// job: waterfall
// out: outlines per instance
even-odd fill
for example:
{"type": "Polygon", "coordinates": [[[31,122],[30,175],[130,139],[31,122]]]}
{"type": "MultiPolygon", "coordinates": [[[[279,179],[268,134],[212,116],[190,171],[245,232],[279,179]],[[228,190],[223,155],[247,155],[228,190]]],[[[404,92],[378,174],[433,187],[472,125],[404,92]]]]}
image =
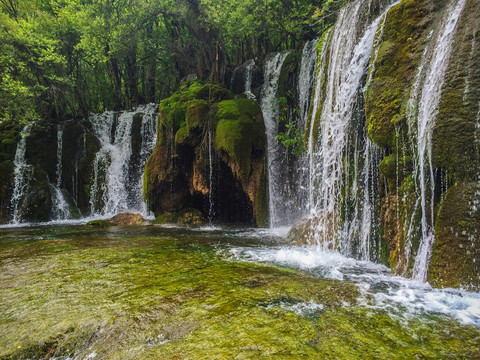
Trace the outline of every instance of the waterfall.
{"type": "Polygon", "coordinates": [[[299,115],[299,127],[303,129],[305,126],[310,104],[311,93],[315,78],[316,53],[316,49],[319,39],[306,42],[303,48],[297,87],[298,91],[299,115]]]}
{"type": "Polygon", "coordinates": [[[252,87],[252,75],[253,69],[255,65],[255,61],[252,59],[253,60],[249,60],[246,64],[245,73],[245,92],[244,92],[247,97],[251,99],[256,100],[255,96],[252,92],[251,85],[252,87]]]}
{"type": "Polygon", "coordinates": [[[58,124],[57,135],[57,155],[56,180],[56,184],[51,186],[52,200],[52,214],[54,220],[63,220],[71,218],[71,213],[69,205],[65,198],[63,193],[61,189],[62,181],[62,162],[63,140],[63,133],[62,126],[58,124]]]}
{"type": "Polygon", "coordinates": [[[20,206],[21,201],[25,195],[25,191],[27,187],[29,179],[31,178],[33,171],[33,167],[27,163],[25,156],[26,152],[26,139],[30,132],[30,125],[26,125],[20,133],[21,138],[18,142],[14,159],[14,188],[11,200],[11,203],[13,211],[13,223],[17,224],[22,221],[20,206]]]}
{"type": "Polygon", "coordinates": [[[282,193],[282,168],[281,163],[284,157],[284,152],[278,143],[275,138],[278,134],[278,124],[277,120],[279,108],[277,101],[277,92],[280,73],[283,63],[289,52],[281,52],[270,56],[267,60],[264,71],[265,82],[262,89],[261,99],[260,103],[265,124],[267,143],[268,184],[269,192],[270,227],[274,227],[281,224],[281,218],[283,198],[282,193]]]}
{"type": "Polygon", "coordinates": [[[365,18],[361,13],[367,2],[357,1],[342,8],[332,32],[327,34],[320,56],[310,124],[308,153],[310,168],[309,239],[322,249],[337,249],[364,259],[370,259],[370,238],[373,230],[375,193],[378,186],[375,173],[379,162],[379,150],[366,138],[361,93],[373,48],[374,38],[382,17],[394,3],[370,24],[364,24],[365,18]],[[318,127],[318,137],[314,132],[318,127]]]}
{"type": "Polygon", "coordinates": [[[136,169],[131,176],[133,180],[137,179],[137,189],[129,192],[132,196],[131,206],[136,209],[140,209],[141,214],[147,215],[148,212],[146,204],[143,199],[143,179],[145,166],[149,156],[151,155],[155,146],[157,139],[157,134],[156,130],[157,120],[158,105],[154,104],[149,104],[149,105],[138,107],[137,112],[143,112],[140,135],[141,137],[141,144],[140,153],[137,158],[132,160],[136,162],[136,169]]]}
{"type": "MultiPolygon", "coordinates": [[[[308,154],[304,153],[297,158],[292,156],[288,165],[291,169],[291,173],[295,174],[294,177],[289,177],[288,182],[290,182],[289,187],[285,192],[292,195],[288,198],[284,198],[287,209],[283,221],[283,225],[290,225],[306,214],[308,207],[308,195],[309,191],[308,182],[310,174],[309,159],[308,154]]],[[[293,111],[294,119],[296,123],[299,133],[304,133],[307,122],[310,104],[312,90],[315,80],[315,74],[317,55],[317,45],[320,39],[307,41],[303,47],[297,84],[298,104],[298,108],[293,111]]]]}
{"type": "Polygon", "coordinates": [[[153,104],[138,107],[132,111],[126,111],[120,114],[108,112],[91,116],[90,120],[95,134],[100,142],[101,148],[96,155],[94,166],[94,176],[90,199],[92,215],[110,216],[126,211],[143,213],[145,216],[147,211],[142,197],[143,171],[147,158],[152,152],[155,142],[155,128],[156,124],[155,115],[157,106],[153,104]],[[142,117],[140,127],[140,150],[138,154],[133,153],[134,136],[139,135],[132,133],[135,119],[137,115],[142,117]]]}
{"type": "Polygon", "coordinates": [[[208,145],[209,167],[209,195],[208,193],[209,199],[209,213],[208,218],[210,226],[215,215],[214,211],[213,190],[213,149],[212,132],[210,128],[210,123],[208,126],[208,145]]]}
{"type": "Polygon", "coordinates": [[[433,53],[427,68],[418,106],[417,125],[417,150],[416,173],[420,187],[420,193],[422,216],[421,221],[422,237],[415,261],[413,272],[413,278],[422,281],[426,281],[429,260],[435,238],[433,227],[434,217],[434,191],[435,187],[434,174],[432,163],[432,136],[438,109],[444,79],[449,63],[452,47],[452,42],[458,21],[467,0],[452,1],[446,12],[446,16],[440,33],[435,41],[433,53]]]}
{"type": "Polygon", "coordinates": [[[308,131],[308,143],[306,149],[306,155],[308,159],[308,172],[309,176],[308,181],[308,187],[309,191],[308,198],[308,210],[311,211],[310,209],[315,200],[315,167],[321,162],[316,157],[316,146],[317,144],[315,136],[316,117],[319,109],[323,94],[322,87],[325,81],[325,77],[324,75],[326,67],[326,55],[331,33],[331,29],[324,33],[322,39],[322,45],[318,56],[316,69],[318,74],[315,81],[315,85],[313,95],[312,111],[309,128],[305,130],[308,131]]]}

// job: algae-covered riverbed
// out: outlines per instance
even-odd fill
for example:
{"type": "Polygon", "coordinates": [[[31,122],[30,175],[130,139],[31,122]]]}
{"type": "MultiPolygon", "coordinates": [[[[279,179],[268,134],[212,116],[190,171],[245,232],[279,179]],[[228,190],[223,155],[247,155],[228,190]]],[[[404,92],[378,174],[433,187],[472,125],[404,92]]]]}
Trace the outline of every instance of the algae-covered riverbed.
{"type": "MultiPolygon", "coordinates": [[[[397,359],[480,358],[480,329],[474,321],[462,321],[441,311],[408,311],[400,301],[396,311],[391,302],[375,302],[375,298],[389,297],[389,290],[381,288],[365,291],[366,281],[355,281],[355,271],[339,280],[321,274],[322,263],[305,268],[284,260],[301,256],[282,244],[282,238],[265,232],[245,229],[186,229],[151,226],[98,229],[71,225],[63,226],[0,229],[0,359],[309,359],[397,359]],[[271,258],[265,255],[276,252],[271,258]]],[[[469,293],[471,303],[463,310],[475,321],[476,294],[469,293]]]]}

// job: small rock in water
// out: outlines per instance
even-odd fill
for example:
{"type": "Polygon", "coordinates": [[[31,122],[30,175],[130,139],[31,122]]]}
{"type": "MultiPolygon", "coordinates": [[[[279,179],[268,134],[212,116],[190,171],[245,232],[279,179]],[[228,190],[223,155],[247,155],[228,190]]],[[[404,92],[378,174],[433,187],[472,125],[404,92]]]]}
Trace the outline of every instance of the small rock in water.
{"type": "Polygon", "coordinates": [[[116,215],[110,219],[106,220],[112,225],[140,225],[144,224],[145,220],[142,216],[138,214],[128,213],[122,213],[116,215]]]}
{"type": "Polygon", "coordinates": [[[122,213],[118,214],[111,218],[106,220],[92,220],[86,224],[93,227],[104,227],[120,225],[141,225],[145,223],[145,219],[141,215],[137,214],[129,213],[122,213]]]}

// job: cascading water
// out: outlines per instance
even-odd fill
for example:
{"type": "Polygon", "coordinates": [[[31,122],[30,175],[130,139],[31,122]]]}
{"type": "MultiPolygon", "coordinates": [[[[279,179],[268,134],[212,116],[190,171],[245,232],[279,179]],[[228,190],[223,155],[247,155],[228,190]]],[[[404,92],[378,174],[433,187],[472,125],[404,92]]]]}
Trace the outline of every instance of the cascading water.
{"type": "Polygon", "coordinates": [[[57,157],[56,180],[56,184],[51,186],[52,198],[52,214],[54,220],[63,220],[71,218],[71,214],[70,207],[61,189],[62,181],[62,162],[63,140],[63,130],[60,124],[57,131],[57,157]]]}
{"type": "Polygon", "coordinates": [[[438,113],[438,106],[445,75],[447,70],[452,49],[452,41],[460,16],[467,0],[452,1],[446,12],[446,17],[440,33],[436,39],[433,52],[425,76],[418,107],[417,126],[417,149],[416,174],[420,187],[422,216],[421,221],[422,237],[415,261],[413,272],[413,278],[426,282],[429,259],[431,255],[432,246],[435,240],[435,235],[433,231],[434,211],[434,192],[435,188],[434,173],[432,162],[432,135],[436,117],[438,113]],[[426,190],[429,185],[430,189],[426,190]]]}
{"type": "Polygon", "coordinates": [[[348,5],[341,10],[334,28],[327,38],[320,57],[310,130],[308,152],[310,160],[310,203],[309,238],[319,247],[325,249],[339,248],[343,252],[365,259],[370,259],[370,240],[374,218],[374,196],[378,186],[375,173],[379,162],[379,152],[366,136],[361,108],[358,103],[373,48],[374,37],[382,17],[378,17],[371,23],[365,23],[365,17],[361,13],[366,5],[370,8],[370,2],[358,1],[348,5]],[[314,138],[315,126],[319,128],[318,139],[314,138]]]}
{"type": "Polygon", "coordinates": [[[317,57],[316,56],[316,49],[319,39],[307,41],[303,48],[297,87],[298,89],[299,117],[299,122],[298,124],[299,128],[304,129],[306,124],[310,103],[311,93],[315,78],[315,70],[317,57]]]}
{"type": "Polygon", "coordinates": [[[208,136],[208,145],[209,167],[209,195],[208,193],[209,199],[209,213],[208,218],[210,226],[211,225],[214,217],[215,215],[214,211],[213,188],[213,149],[212,132],[210,128],[210,124],[209,123],[208,136]]]}
{"type": "MultiPolygon", "coordinates": [[[[298,111],[294,112],[294,118],[299,133],[304,134],[310,105],[311,95],[315,80],[315,74],[317,55],[317,46],[319,38],[306,42],[303,48],[297,84],[298,102],[298,111]]],[[[289,226],[307,213],[308,207],[308,197],[309,189],[308,185],[310,173],[309,160],[308,154],[304,153],[297,158],[293,158],[289,165],[296,177],[288,179],[292,183],[288,192],[294,194],[288,199],[284,199],[288,202],[288,206],[290,212],[284,220],[289,226]]]]}
{"type": "Polygon", "coordinates": [[[110,216],[124,211],[137,212],[146,215],[146,208],[142,196],[142,183],[143,169],[147,159],[153,149],[155,142],[155,129],[156,125],[155,116],[157,106],[153,104],[139,106],[136,110],[123,112],[119,116],[112,112],[94,115],[90,119],[93,126],[93,131],[100,141],[101,149],[97,154],[94,164],[94,178],[90,200],[92,215],[110,216]],[[137,135],[132,133],[135,119],[138,114],[142,117],[140,127],[140,150],[136,157],[133,151],[133,145],[136,141],[131,137],[137,135]],[[131,165],[136,165],[133,171],[131,165]]]}
{"type": "Polygon", "coordinates": [[[33,167],[27,163],[25,156],[26,150],[26,138],[28,137],[30,130],[30,126],[26,125],[21,132],[21,138],[17,145],[17,147],[14,159],[14,188],[11,200],[11,203],[13,211],[13,218],[12,222],[16,224],[20,223],[22,220],[20,208],[21,199],[25,196],[25,192],[28,182],[32,175],[33,167]]]}
{"type": "Polygon", "coordinates": [[[283,150],[278,143],[275,138],[278,134],[278,124],[277,119],[279,110],[277,100],[278,83],[282,66],[284,61],[289,52],[281,52],[269,57],[266,63],[264,71],[265,82],[262,89],[261,101],[260,103],[265,124],[265,128],[267,140],[267,152],[268,174],[270,226],[275,227],[281,224],[282,218],[284,199],[282,192],[282,167],[281,165],[285,155],[283,150]]]}
{"type": "Polygon", "coordinates": [[[255,65],[255,61],[252,59],[253,60],[249,60],[246,64],[245,75],[245,95],[249,98],[255,100],[256,98],[254,94],[253,95],[251,87],[252,85],[252,75],[253,69],[255,65]]]}

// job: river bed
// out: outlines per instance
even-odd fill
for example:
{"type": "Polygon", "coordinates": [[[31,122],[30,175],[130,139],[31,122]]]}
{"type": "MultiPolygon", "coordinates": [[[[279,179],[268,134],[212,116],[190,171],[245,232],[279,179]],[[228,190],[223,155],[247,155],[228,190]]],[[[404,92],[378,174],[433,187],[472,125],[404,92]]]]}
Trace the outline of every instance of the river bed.
{"type": "Polygon", "coordinates": [[[381,265],[346,258],[336,253],[324,253],[313,247],[293,247],[286,243],[284,229],[272,230],[226,227],[185,228],[160,226],[116,227],[97,229],[82,225],[58,225],[0,228],[0,359],[290,359],[355,359],[480,358],[480,294],[451,289],[437,290],[428,285],[391,275],[388,269],[381,265]]]}

